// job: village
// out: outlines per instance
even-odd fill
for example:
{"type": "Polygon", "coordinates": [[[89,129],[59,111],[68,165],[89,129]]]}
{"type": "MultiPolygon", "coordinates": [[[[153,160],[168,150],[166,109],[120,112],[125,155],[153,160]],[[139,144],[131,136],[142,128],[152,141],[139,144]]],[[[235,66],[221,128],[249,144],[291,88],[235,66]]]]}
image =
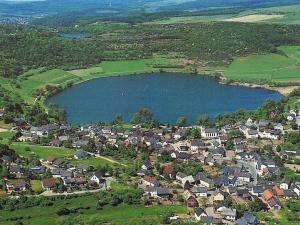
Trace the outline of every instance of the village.
{"type": "MultiPolygon", "coordinates": [[[[12,197],[24,195],[69,195],[106,190],[110,190],[110,183],[115,181],[125,173],[130,177],[124,182],[143,190],[143,196],[149,204],[159,204],[168,205],[185,204],[190,210],[189,215],[169,215],[169,221],[181,219],[209,224],[254,225],[261,223],[253,212],[262,211],[280,211],[286,202],[300,197],[300,184],[299,180],[283,176],[282,169],[288,166],[291,171],[299,172],[299,165],[293,162],[296,157],[300,155],[300,149],[294,146],[285,147],[284,143],[290,133],[295,133],[299,135],[299,130],[287,129],[282,124],[263,120],[257,121],[250,118],[243,123],[239,122],[234,125],[227,125],[222,127],[194,126],[161,126],[154,128],[144,128],[140,125],[135,125],[131,128],[124,128],[114,125],[92,125],[76,126],[49,124],[38,127],[31,126],[22,119],[16,119],[14,126],[11,130],[15,132],[15,141],[21,143],[35,144],[74,149],[74,155],[70,157],[54,157],[50,155],[46,158],[33,159],[29,165],[25,158],[12,154],[8,154],[8,149],[1,151],[0,160],[3,166],[8,170],[4,180],[6,193],[12,197]],[[115,166],[96,167],[79,162],[89,159],[104,159],[111,159],[115,166]],[[40,183],[42,189],[36,192],[30,188],[33,181],[40,183]],[[239,209],[235,206],[246,203],[249,209],[239,209]],[[126,161],[119,161],[120,155],[128,156],[126,161]],[[137,160],[141,163],[132,163],[137,160]]],[[[297,110],[290,110],[285,116],[287,122],[292,122],[300,126],[300,117],[297,110]]]]}

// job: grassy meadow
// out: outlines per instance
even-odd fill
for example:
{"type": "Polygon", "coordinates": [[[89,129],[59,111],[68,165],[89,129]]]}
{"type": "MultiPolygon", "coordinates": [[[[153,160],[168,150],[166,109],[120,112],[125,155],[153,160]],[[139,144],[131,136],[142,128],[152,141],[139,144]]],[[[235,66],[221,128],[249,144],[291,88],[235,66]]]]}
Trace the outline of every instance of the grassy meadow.
{"type": "Polygon", "coordinates": [[[300,82],[300,46],[282,46],[278,48],[280,54],[274,54],[274,53],[263,55],[251,55],[247,57],[242,57],[234,59],[234,60],[229,67],[225,69],[224,73],[225,77],[232,80],[236,80],[250,82],[256,82],[279,83],[287,83],[300,82]]]}
{"type": "Polygon", "coordinates": [[[76,160],[72,160],[71,163],[75,165],[80,164],[85,165],[89,165],[94,167],[95,168],[101,167],[107,165],[112,166],[116,165],[115,164],[106,160],[102,158],[88,158],[86,159],[76,160]]]}
{"type": "Polygon", "coordinates": [[[5,132],[0,132],[0,139],[9,139],[13,137],[14,137],[15,133],[13,132],[7,131],[3,131],[5,132]]]}
{"type": "Polygon", "coordinates": [[[163,218],[168,212],[186,213],[186,206],[151,206],[147,207],[143,205],[134,205],[130,206],[126,205],[121,205],[114,207],[110,206],[106,206],[101,210],[96,210],[97,201],[97,197],[93,195],[89,195],[87,196],[80,196],[76,198],[65,198],[67,199],[56,200],[52,206],[44,206],[32,207],[24,209],[18,209],[14,211],[0,211],[0,224],[11,225],[15,224],[15,221],[8,221],[9,218],[18,217],[23,217],[22,221],[24,225],[34,224],[35,225],[44,225],[63,224],[65,220],[67,220],[72,224],[79,221],[84,221],[87,223],[98,222],[97,224],[107,223],[119,225],[132,224],[149,224],[149,220],[153,224],[162,224],[163,218]],[[59,216],[55,213],[60,209],[65,207],[70,208],[74,208],[83,207],[78,213],[65,216],[59,216]]]}
{"type": "Polygon", "coordinates": [[[72,149],[53,147],[35,145],[31,145],[24,143],[15,142],[10,145],[10,147],[16,151],[16,153],[22,156],[27,158],[34,154],[35,155],[42,159],[46,159],[50,156],[58,158],[60,157],[65,158],[71,157],[74,155],[75,151],[72,149]]]}
{"type": "Polygon", "coordinates": [[[35,90],[43,88],[47,85],[59,85],[62,87],[66,86],[69,82],[77,83],[96,78],[131,74],[147,72],[155,72],[159,71],[159,68],[168,68],[176,70],[178,61],[177,56],[171,56],[155,55],[153,58],[132,60],[110,61],[104,61],[92,67],[68,71],[57,69],[46,70],[45,68],[35,69],[29,71],[19,77],[16,82],[18,86],[12,84],[11,80],[1,77],[0,78],[1,85],[7,90],[19,95],[28,103],[34,103],[36,100],[33,94],[35,90]]]}

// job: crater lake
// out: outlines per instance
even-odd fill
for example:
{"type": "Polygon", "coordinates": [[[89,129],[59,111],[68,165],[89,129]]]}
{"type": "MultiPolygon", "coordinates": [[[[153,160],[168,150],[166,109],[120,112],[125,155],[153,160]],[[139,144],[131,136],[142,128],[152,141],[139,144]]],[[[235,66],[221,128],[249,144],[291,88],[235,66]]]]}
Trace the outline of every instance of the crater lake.
{"type": "Polygon", "coordinates": [[[65,90],[57,95],[50,97],[47,101],[48,104],[55,104],[64,109],[67,114],[68,121],[72,123],[85,123],[103,121],[112,121],[116,113],[120,113],[126,121],[130,120],[133,114],[143,107],[149,108],[160,122],[174,124],[179,116],[186,116],[190,124],[194,122],[199,115],[207,114],[211,117],[241,109],[253,110],[259,107],[267,100],[272,100],[279,101],[282,97],[281,93],[262,88],[253,88],[220,84],[212,77],[191,74],[173,73],[153,73],[147,74],[100,78],[81,83],[65,90]]]}

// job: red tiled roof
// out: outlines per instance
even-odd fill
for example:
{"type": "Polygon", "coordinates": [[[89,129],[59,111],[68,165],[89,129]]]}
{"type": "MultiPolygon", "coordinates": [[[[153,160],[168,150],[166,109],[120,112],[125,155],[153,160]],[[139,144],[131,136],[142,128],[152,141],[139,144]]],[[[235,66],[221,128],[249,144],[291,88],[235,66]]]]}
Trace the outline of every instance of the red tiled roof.
{"type": "Polygon", "coordinates": [[[267,201],[273,197],[274,197],[272,191],[270,190],[265,190],[262,194],[264,199],[267,201]]]}
{"type": "Polygon", "coordinates": [[[172,165],[165,165],[163,171],[164,174],[172,174],[173,170],[174,170],[172,165]]]}
{"type": "Polygon", "coordinates": [[[273,189],[274,189],[276,195],[279,196],[284,196],[284,193],[282,189],[279,189],[281,188],[277,185],[275,185],[273,189]]]}
{"type": "Polygon", "coordinates": [[[151,176],[144,176],[143,179],[148,182],[150,183],[154,183],[153,184],[157,182],[156,178],[151,176]]]}
{"type": "Polygon", "coordinates": [[[56,179],[54,178],[49,178],[47,179],[43,179],[42,182],[43,186],[55,186],[56,182],[56,179]]]}

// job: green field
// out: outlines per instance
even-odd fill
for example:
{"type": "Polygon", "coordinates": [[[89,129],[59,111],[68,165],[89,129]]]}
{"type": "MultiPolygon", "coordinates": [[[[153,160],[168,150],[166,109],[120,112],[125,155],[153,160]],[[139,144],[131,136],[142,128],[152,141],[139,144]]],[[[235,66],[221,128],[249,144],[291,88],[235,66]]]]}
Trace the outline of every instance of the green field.
{"type": "Polygon", "coordinates": [[[42,190],[42,185],[40,180],[32,180],[30,181],[31,185],[31,189],[36,193],[38,193],[42,192],[43,188],[42,190]]]}
{"type": "Polygon", "coordinates": [[[252,10],[248,10],[242,11],[238,13],[233,14],[215,15],[202,16],[202,15],[196,16],[198,15],[184,16],[175,16],[164,19],[152,21],[150,22],[146,22],[146,24],[167,24],[190,23],[204,22],[221,21],[225,21],[246,16],[253,15],[253,18],[246,22],[261,23],[267,23],[290,24],[300,24],[300,6],[298,3],[297,5],[283,6],[272,7],[262,8],[252,10]],[[260,18],[259,19],[260,15],[274,15],[279,17],[275,18],[271,18],[273,17],[267,18],[260,18]],[[258,18],[254,17],[258,14],[258,18]]]}
{"type": "Polygon", "coordinates": [[[289,221],[288,219],[291,212],[286,208],[284,208],[279,211],[278,215],[274,216],[274,214],[269,212],[258,212],[257,215],[259,219],[265,222],[264,224],[269,225],[278,225],[276,224],[285,225],[299,225],[299,222],[295,221],[289,221]]]}
{"type": "Polygon", "coordinates": [[[255,10],[254,12],[258,13],[262,13],[273,14],[283,15],[283,17],[281,18],[272,19],[267,22],[269,22],[283,24],[300,24],[300,5],[298,4],[299,5],[282,6],[278,7],[262,8],[264,9],[255,10]]]}
{"type": "Polygon", "coordinates": [[[29,72],[22,77],[20,83],[22,91],[27,95],[31,95],[34,90],[40,88],[44,87],[46,84],[59,85],[65,85],[67,82],[72,81],[76,81],[80,78],[70,73],[60,69],[51,69],[53,70],[43,71],[37,70],[29,72]],[[22,79],[22,78],[26,77],[26,79],[22,79]]]}
{"type": "Polygon", "coordinates": [[[96,210],[97,198],[92,195],[90,196],[82,196],[70,199],[56,200],[52,206],[36,207],[32,207],[25,209],[21,209],[13,211],[0,211],[0,224],[12,225],[16,222],[6,221],[9,218],[16,217],[25,217],[22,221],[26,225],[32,224],[37,225],[44,225],[63,224],[63,221],[67,219],[72,222],[66,224],[71,224],[78,223],[78,221],[84,221],[86,224],[98,222],[97,224],[101,224],[106,221],[110,224],[122,225],[129,224],[142,224],[146,221],[148,225],[150,220],[152,224],[162,224],[163,216],[170,212],[186,213],[186,206],[153,206],[147,207],[143,205],[132,206],[122,205],[115,207],[107,206],[102,210],[96,210]],[[65,207],[69,208],[84,207],[91,207],[88,209],[83,209],[79,212],[75,214],[71,214],[67,216],[57,216],[56,211],[65,207]]]}
{"type": "Polygon", "coordinates": [[[15,134],[14,132],[6,131],[4,132],[0,132],[0,140],[1,138],[4,139],[8,139],[12,138],[15,134]]]}
{"type": "Polygon", "coordinates": [[[282,46],[277,49],[283,53],[281,54],[276,54],[256,55],[252,55],[245,57],[236,58],[229,67],[225,69],[224,74],[228,79],[250,82],[269,82],[281,83],[300,82],[300,46],[282,46]]]}
{"type": "Polygon", "coordinates": [[[287,105],[291,107],[292,108],[300,109],[300,99],[297,97],[291,97],[287,103],[287,105]]]}
{"type": "Polygon", "coordinates": [[[88,159],[76,160],[75,160],[70,161],[74,164],[80,164],[93,166],[95,168],[101,167],[106,165],[113,166],[114,166],[114,163],[113,163],[101,158],[86,158],[88,159]]]}
{"type": "Polygon", "coordinates": [[[10,129],[11,127],[11,125],[9,124],[4,123],[4,121],[2,120],[0,120],[0,128],[6,129],[10,129]]]}
{"type": "Polygon", "coordinates": [[[6,89],[21,96],[26,101],[29,103],[35,102],[35,98],[33,94],[35,90],[45,87],[47,85],[60,85],[62,88],[70,82],[77,83],[96,78],[131,74],[147,72],[152,72],[159,71],[159,68],[168,68],[176,70],[177,62],[178,61],[177,56],[173,56],[155,55],[153,58],[132,60],[112,61],[104,61],[93,67],[67,71],[60,69],[55,69],[47,70],[43,68],[31,70],[19,77],[16,82],[20,86],[17,88],[13,85],[11,80],[0,77],[1,85],[6,89]]]}
{"type": "Polygon", "coordinates": [[[10,145],[10,147],[16,151],[16,153],[24,157],[28,157],[32,155],[33,154],[37,155],[38,157],[42,159],[46,159],[50,156],[55,157],[64,157],[62,158],[71,157],[74,155],[75,151],[71,149],[61,148],[44,146],[32,145],[27,144],[23,143],[15,142],[10,145]],[[27,151],[27,149],[28,148],[31,150],[27,151]]]}
{"type": "MultiPolygon", "coordinates": [[[[48,158],[50,156],[57,158],[71,158],[75,155],[75,150],[62,147],[52,147],[46,146],[32,145],[20,142],[15,142],[10,145],[10,149],[11,148],[15,150],[17,154],[26,158],[31,157],[29,156],[35,155],[39,158],[44,160],[48,158]],[[28,150],[29,147],[29,152],[28,150]]],[[[71,163],[77,164],[90,165],[96,168],[102,166],[108,165],[112,166],[115,165],[111,162],[101,158],[87,158],[89,159],[77,160],[71,160],[71,163]]],[[[3,141],[2,142],[2,143],[7,144],[7,142],[3,141]]]]}
{"type": "Polygon", "coordinates": [[[176,64],[176,60],[165,56],[157,55],[152,58],[148,59],[127,60],[115,61],[104,61],[97,65],[91,68],[68,71],[73,74],[80,77],[85,80],[93,78],[120,75],[125,75],[129,74],[138,73],[158,71],[157,67],[161,66],[166,67],[170,66],[171,69],[176,64]]]}

